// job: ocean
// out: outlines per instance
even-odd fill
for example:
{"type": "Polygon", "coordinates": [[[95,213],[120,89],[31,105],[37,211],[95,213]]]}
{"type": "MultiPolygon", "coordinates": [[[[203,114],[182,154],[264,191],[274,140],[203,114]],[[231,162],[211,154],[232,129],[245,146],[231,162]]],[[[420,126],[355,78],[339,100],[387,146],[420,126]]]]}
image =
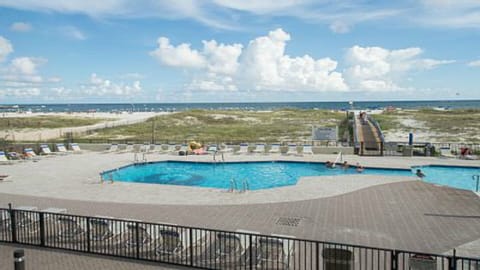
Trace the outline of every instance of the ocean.
{"type": "MultiPolygon", "coordinates": [[[[39,104],[5,105],[0,105],[0,111],[14,111],[51,112],[120,112],[124,111],[145,112],[162,112],[181,111],[190,109],[223,110],[235,109],[260,111],[265,110],[271,110],[284,108],[305,109],[347,110],[352,108],[349,102],[264,102],[262,103],[133,103],[111,104],[39,104]]],[[[358,110],[377,109],[391,107],[407,109],[434,108],[457,109],[480,108],[480,100],[455,100],[451,101],[362,101],[354,102],[352,107],[358,110]]]]}

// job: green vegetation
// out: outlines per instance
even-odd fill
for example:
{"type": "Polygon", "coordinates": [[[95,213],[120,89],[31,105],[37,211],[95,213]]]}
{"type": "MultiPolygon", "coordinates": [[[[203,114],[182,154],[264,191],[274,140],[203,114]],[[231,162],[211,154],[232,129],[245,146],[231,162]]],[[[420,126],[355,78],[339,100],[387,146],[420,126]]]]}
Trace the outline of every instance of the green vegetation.
{"type": "Polygon", "coordinates": [[[34,116],[32,117],[12,117],[0,118],[0,130],[9,130],[28,129],[51,128],[59,128],[70,127],[83,126],[95,124],[101,122],[106,121],[106,119],[94,118],[64,117],[66,116],[34,116]]]}
{"type": "Polygon", "coordinates": [[[236,142],[247,141],[252,142],[259,141],[272,142],[290,140],[307,140],[311,139],[312,126],[336,126],[345,117],[344,113],[321,110],[310,110],[285,109],[265,112],[259,111],[223,110],[192,110],[154,117],[142,123],[100,130],[83,138],[94,140],[111,140],[126,139],[140,141],[151,141],[153,132],[155,141],[174,141],[195,140],[203,142],[236,142]]]}
{"type": "Polygon", "coordinates": [[[383,131],[385,131],[387,139],[389,139],[389,134],[400,133],[407,133],[411,131],[421,138],[425,138],[426,141],[439,142],[480,142],[480,109],[464,109],[446,110],[422,109],[420,110],[401,110],[375,115],[373,116],[379,123],[383,131]]]}

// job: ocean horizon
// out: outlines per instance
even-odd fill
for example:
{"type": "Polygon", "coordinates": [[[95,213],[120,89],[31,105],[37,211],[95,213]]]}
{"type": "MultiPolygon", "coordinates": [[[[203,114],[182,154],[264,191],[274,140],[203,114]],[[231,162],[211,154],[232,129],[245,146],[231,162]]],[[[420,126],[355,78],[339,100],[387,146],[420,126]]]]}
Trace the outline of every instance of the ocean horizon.
{"type": "Polygon", "coordinates": [[[14,111],[18,110],[36,112],[119,112],[123,111],[136,112],[151,112],[174,111],[180,111],[192,109],[219,110],[252,110],[256,111],[280,109],[284,108],[299,109],[317,109],[340,110],[356,109],[363,110],[382,109],[388,107],[407,109],[434,108],[453,109],[465,109],[480,108],[480,100],[421,100],[417,101],[407,100],[402,101],[397,100],[393,101],[354,101],[352,106],[349,101],[323,101],[301,102],[208,102],[202,103],[198,102],[192,103],[72,103],[44,104],[40,103],[32,104],[6,104],[0,105],[0,109],[4,111],[14,111]]]}

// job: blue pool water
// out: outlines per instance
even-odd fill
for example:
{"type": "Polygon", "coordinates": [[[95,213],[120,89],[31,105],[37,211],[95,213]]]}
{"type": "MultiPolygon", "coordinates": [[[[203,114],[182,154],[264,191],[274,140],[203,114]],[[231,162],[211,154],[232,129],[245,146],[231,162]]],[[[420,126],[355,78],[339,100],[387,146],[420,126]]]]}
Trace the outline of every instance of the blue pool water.
{"type": "MultiPolygon", "coordinates": [[[[242,189],[242,183],[247,179],[250,190],[255,190],[292,185],[296,184],[299,178],[306,176],[321,176],[334,175],[357,174],[354,168],[346,170],[339,168],[329,169],[322,163],[288,162],[265,162],[233,163],[216,164],[208,163],[178,162],[169,161],[129,166],[103,174],[103,178],[106,180],[113,178],[114,181],[120,181],[179,185],[205,187],[227,189],[231,188],[231,179],[235,179],[238,189],[242,189]]],[[[412,172],[408,170],[378,169],[366,169],[362,174],[381,175],[413,176],[412,172]]]]}
{"type": "MultiPolygon", "coordinates": [[[[299,178],[306,176],[317,176],[340,175],[357,174],[354,168],[344,170],[338,167],[334,169],[327,169],[323,163],[289,162],[276,161],[272,162],[244,162],[219,164],[169,161],[152,163],[131,165],[115,170],[103,173],[101,178],[108,180],[131,182],[165,184],[227,189],[231,188],[231,180],[235,179],[238,189],[242,189],[242,183],[247,179],[250,190],[255,190],[292,185],[296,184],[299,178]]],[[[426,176],[423,180],[430,183],[448,186],[461,189],[476,190],[476,182],[473,176],[480,175],[480,167],[432,166],[415,167],[411,170],[366,168],[363,174],[376,175],[415,176],[415,170],[419,167],[426,176]]]]}
{"type": "Polygon", "coordinates": [[[423,180],[426,182],[453,187],[461,189],[471,190],[476,191],[476,175],[480,175],[480,167],[463,167],[443,166],[439,166],[432,165],[428,166],[425,166],[413,168],[414,171],[418,168],[422,170],[422,171],[426,176],[423,180]]]}

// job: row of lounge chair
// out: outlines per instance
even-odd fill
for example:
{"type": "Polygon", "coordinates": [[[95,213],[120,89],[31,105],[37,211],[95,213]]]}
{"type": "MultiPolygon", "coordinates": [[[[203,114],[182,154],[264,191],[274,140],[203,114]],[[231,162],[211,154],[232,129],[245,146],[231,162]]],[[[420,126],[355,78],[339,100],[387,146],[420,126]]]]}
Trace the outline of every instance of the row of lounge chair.
{"type": "MultiPolygon", "coordinates": [[[[134,152],[156,153],[165,154],[176,154],[179,152],[192,152],[195,154],[213,154],[217,152],[228,153],[228,152],[236,154],[272,154],[276,153],[278,154],[282,153],[281,144],[271,144],[267,151],[267,144],[255,144],[253,150],[248,143],[241,143],[238,150],[235,151],[233,146],[228,146],[224,144],[220,145],[214,144],[209,145],[205,148],[190,151],[187,144],[177,145],[179,144],[145,144],[141,145],[127,144],[111,144],[105,152],[115,152],[119,153],[134,152]]],[[[287,150],[284,154],[289,155],[312,155],[314,154],[312,145],[308,144],[303,145],[299,151],[297,144],[289,144],[287,150]]]]}
{"type": "MultiPolygon", "coordinates": [[[[112,253],[121,250],[126,253],[139,251],[156,256],[163,256],[178,261],[185,260],[193,256],[205,263],[208,269],[209,264],[233,264],[239,266],[245,262],[247,258],[262,269],[266,269],[266,265],[283,266],[275,269],[287,269],[293,255],[294,247],[293,240],[285,239],[293,237],[277,235],[265,236],[255,232],[240,230],[233,232],[214,231],[198,229],[192,229],[168,223],[158,224],[145,223],[139,220],[125,219],[119,220],[112,217],[98,216],[88,218],[79,216],[67,215],[67,210],[60,208],[49,208],[39,211],[44,213],[44,225],[48,234],[44,237],[54,245],[78,243],[83,243],[89,239],[91,248],[101,249],[103,253],[108,253],[107,248],[112,249],[112,253]]],[[[24,206],[15,208],[15,216],[16,228],[21,228],[22,232],[38,233],[40,218],[37,207],[24,206]]],[[[11,219],[7,211],[2,211],[0,217],[0,232],[11,230],[11,219]]],[[[26,237],[32,236],[22,235],[26,237]]]]}
{"type": "Polygon", "coordinates": [[[47,156],[60,155],[65,155],[71,153],[81,153],[82,151],[80,147],[77,143],[70,143],[70,149],[72,150],[67,150],[66,146],[62,143],[55,144],[56,148],[55,152],[50,149],[49,145],[45,144],[40,144],[40,150],[38,154],[31,148],[25,148],[22,155],[16,152],[10,152],[0,151],[0,163],[5,164],[10,163],[21,160],[37,160],[40,158],[39,155],[47,156]]]}

